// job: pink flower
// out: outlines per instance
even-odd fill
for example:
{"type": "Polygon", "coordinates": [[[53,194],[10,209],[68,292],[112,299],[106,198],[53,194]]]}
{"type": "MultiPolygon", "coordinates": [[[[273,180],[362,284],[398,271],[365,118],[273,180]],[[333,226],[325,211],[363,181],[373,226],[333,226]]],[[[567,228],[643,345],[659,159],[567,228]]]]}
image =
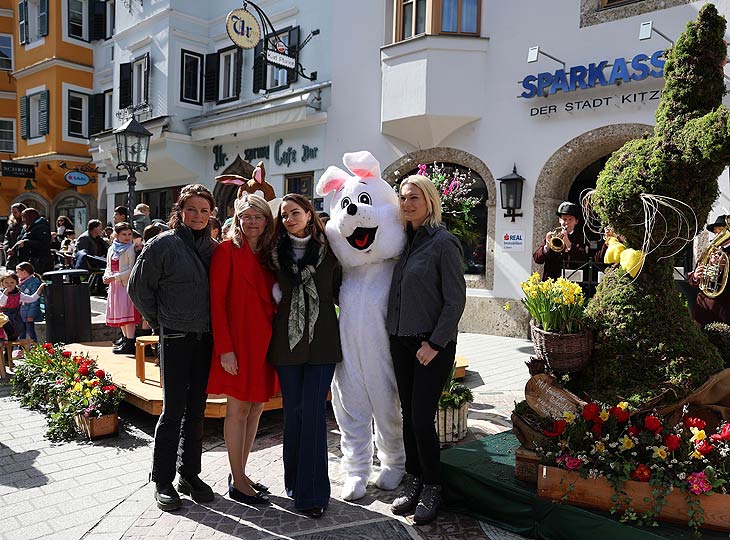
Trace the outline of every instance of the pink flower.
{"type": "Polygon", "coordinates": [[[565,461],[565,465],[568,470],[574,470],[578,469],[582,465],[582,461],[579,458],[575,457],[568,457],[565,461]]]}
{"type": "Polygon", "coordinates": [[[687,481],[689,485],[689,491],[696,495],[702,494],[708,492],[712,490],[712,486],[706,476],[704,472],[698,473],[691,473],[688,478],[687,481]]]}
{"type": "Polygon", "coordinates": [[[426,175],[427,170],[427,166],[424,164],[419,164],[418,167],[418,172],[417,174],[424,176],[426,175]]]}

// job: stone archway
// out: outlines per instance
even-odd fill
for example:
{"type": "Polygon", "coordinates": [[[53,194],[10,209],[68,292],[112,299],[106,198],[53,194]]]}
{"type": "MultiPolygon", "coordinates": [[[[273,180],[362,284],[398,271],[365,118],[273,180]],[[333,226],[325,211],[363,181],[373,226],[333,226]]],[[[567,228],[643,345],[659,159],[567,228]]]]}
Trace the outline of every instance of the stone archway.
{"type": "Polygon", "coordinates": [[[11,203],[11,205],[20,202],[26,202],[30,200],[34,201],[34,206],[39,212],[43,216],[50,221],[51,220],[49,203],[42,195],[32,192],[24,192],[16,197],[11,203]]]}
{"type": "Polygon", "coordinates": [[[401,157],[383,170],[382,176],[389,184],[394,184],[397,178],[406,172],[417,168],[420,163],[446,162],[453,163],[469,168],[478,174],[484,182],[487,190],[487,212],[486,251],[485,272],[484,276],[471,276],[467,285],[471,288],[493,289],[494,273],[494,242],[495,228],[496,186],[495,179],[490,170],[484,162],[470,153],[457,149],[444,147],[433,148],[415,151],[401,157]]]}
{"type": "MultiPolygon", "coordinates": [[[[578,174],[596,160],[615,151],[628,141],[642,137],[653,132],[653,126],[642,124],[617,124],[598,128],[574,138],[557,150],[544,165],[537,180],[534,196],[533,231],[533,251],[539,246],[548,230],[556,228],[555,210],[560,203],[567,198],[570,188],[578,174]]],[[[533,272],[538,270],[533,262],[533,272]]]]}

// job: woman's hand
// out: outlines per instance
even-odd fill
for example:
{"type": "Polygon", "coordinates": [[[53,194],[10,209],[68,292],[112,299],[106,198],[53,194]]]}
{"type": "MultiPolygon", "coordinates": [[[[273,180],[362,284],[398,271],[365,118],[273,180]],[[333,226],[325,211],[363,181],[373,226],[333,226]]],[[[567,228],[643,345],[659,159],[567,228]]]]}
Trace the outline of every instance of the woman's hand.
{"type": "Polygon", "coordinates": [[[221,364],[224,370],[228,373],[232,375],[237,375],[237,361],[236,356],[234,352],[229,352],[221,355],[221,364]]]}
{"type": "Polygon", "coordinates": [[[435,357],[438,353],[438,351],[434,350],[427,341],[422,341],[421,346],[417,352],[416,355],[417,360],[424,366],[427,366],[435,357]]]}
{"type": "Polygon", "coordinates": [[[110,276],[109,277],[105,276],[102,279],[104,284],[109,284],[114,281],[114,278],[110,276]]]}

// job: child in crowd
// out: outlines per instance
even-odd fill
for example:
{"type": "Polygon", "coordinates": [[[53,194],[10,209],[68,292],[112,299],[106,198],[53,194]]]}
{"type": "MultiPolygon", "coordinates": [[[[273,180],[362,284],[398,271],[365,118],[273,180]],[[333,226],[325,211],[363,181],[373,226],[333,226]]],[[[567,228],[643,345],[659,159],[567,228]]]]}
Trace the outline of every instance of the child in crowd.
{"type": "Polygon", "coordinates": [[[112,245],[107,254],[107,264],[103,279],[104,283],[109,285],[106,319],[108,326],[121,328],[123,336],[121,344],[113,348],[114,354],[132,354],[135,350],[135,326],[141,319],[127,292],[126,286],[136,259],[136,254],[133,239],[133,230],[130,224],[125,221],[114,225],[115,238],[112,245]]]}
{"type": "MultiPolygon", "coordinates": [[[[19,339],[29,338],[37,343],[37,337],[35,327],[35,322],[42,320],[43,316],[40,306],[40,299],[33,302],[27,302],[21,299],[20,309],[20,313],[24,326],[23,330],[18,335],[19,339]]],[[[19,279],[19,285],[20,291],[29,297],[43,284],[42,278],[36,273],[32,264],[28,262],[20,262],[16,268],[16,273],[19,279]]]]}
{"type": "Polygon", "coordinates": [[[9,272],[4,275],[0,281],[3,288],[0,292],[0,306],[3,312],[9,319],[9,323],[4,328],[7,335],[7,339],[12,340],[21,335],[25,335],[25,325],[22,318],[21,311],[21,302],[29,304],[38,301],[45,284],[41,283],[34,293],[30,295],[23,293],[18,287],[20,280],[17,274],[13,272],[9,272]]]}

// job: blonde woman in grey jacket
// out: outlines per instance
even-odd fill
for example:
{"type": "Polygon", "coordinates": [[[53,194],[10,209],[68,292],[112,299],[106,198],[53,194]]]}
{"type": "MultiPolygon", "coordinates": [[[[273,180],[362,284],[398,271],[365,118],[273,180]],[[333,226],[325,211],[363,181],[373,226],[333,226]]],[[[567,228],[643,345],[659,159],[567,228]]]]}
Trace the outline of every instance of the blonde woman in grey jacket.
{"type": "Polygon", "coordinates": [[[106,322],[108,326],[121,328],[124,339],[121,344],[114,348],[113,352],[117,354],[134,354],[135,346],[134,339],[136,326],[141,320],[140,315],[131,300],[126,288],[136,257],[132,235],[132,228],[129,223],[123,222],[114,226],[116,237],[107,253],[107,263],[102,282],[109,285],[107,304],[106,322]]]}

